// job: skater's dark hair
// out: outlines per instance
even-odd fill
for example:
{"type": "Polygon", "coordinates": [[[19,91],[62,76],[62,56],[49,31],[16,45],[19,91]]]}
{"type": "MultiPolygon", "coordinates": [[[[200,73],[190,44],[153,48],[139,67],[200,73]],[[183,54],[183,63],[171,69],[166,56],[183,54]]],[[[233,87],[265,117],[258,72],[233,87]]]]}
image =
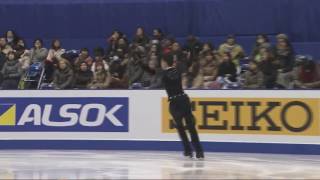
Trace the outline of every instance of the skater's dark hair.
{"type": "Polygon", "coordinates": [[[173,66],[174,62],[174,58],[172,54],[170,53],[163,55],[162,60],[168,64],[168,66],[173,66]]]}

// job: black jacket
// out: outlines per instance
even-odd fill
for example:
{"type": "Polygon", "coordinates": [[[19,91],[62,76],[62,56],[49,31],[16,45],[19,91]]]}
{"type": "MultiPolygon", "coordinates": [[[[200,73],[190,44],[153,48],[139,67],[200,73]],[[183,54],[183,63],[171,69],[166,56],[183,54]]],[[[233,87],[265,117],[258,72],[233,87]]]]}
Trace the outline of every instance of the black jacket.
{"type": "Polygon", "coordinates": [[[74,88],[85,89],[86,89],[89,83],[91,83],[91,82],[93,78],[93,72],[89,70],[85,71],[80,71],[82,70],[78,71],[75,75],[74,82],[74,88]]]}
{"type": "Polygon", "coordinates": [[[237,70],[236,69],[236,65],[232,62],[223,62],[219,65],[218,72],[218,76],[220,76],[224,77],[228,74],[230,74],[231,75],[230,80],[232,81],[236,81],[236,74],[237,70]]]}
{"type": "Polygon", "coordinates": [[[163,84],[169,97],[176,96],[174,95],[179,95],[184,93],[182,86],[182,82],[181,73],[175,68],[169,68],[163,72],[163,84]]]}

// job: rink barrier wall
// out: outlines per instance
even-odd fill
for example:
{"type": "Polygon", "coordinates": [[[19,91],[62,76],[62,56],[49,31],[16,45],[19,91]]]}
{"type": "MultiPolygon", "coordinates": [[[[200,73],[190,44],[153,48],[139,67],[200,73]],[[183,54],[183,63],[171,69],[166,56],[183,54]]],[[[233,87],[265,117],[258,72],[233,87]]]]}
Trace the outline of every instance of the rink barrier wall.
{"type": "MultiPolygon", "coordinates": [[[[59,91],[48,90],[44,91],[2,91],[0,95],[0,149],[62,149],[130,150],[150,150],[173,151],[181,150],[182,147],[174,128],[174,124],[168,110],[168,103],[165,92],[161,90],[99,90],[59,91]]],[[[320,154],[320,91],[312,90],[297,91],[291,90],[270,91],[266,90],[189,90],[188,93],[192,102],[193,113],[196,118],[196,125],[205,150],[215,152],[271,153],[304,154],[320,154]]]]}

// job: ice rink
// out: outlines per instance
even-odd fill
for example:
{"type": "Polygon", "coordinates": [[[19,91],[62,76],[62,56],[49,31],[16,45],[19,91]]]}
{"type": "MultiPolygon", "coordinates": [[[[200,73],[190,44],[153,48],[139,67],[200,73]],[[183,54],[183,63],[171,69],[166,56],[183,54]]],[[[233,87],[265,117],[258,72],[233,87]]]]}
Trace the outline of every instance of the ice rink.
{"type": "Polygon", "coordinates": [[[202,179],[269,179],[273,178],[298,179],[320,179],[320,156],[257,154],[216,153],[206,153],[206,159],[202,161],[195,160],[182,157],[180,152],[129,151],[86,151],[22,150],[6,150],[0,152],[0,179],[102,179],[202,179]]]}

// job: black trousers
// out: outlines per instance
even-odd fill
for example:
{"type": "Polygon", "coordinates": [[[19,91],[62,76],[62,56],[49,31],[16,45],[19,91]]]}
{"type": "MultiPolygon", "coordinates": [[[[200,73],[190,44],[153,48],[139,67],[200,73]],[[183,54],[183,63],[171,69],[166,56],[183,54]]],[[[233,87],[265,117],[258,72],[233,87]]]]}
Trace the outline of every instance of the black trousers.
{"type": "Polygon", "coordinates": [[[184,150],[188,152],[192,150],[191,145],[192,144],[193,147],[196,152],[203,152],[199,139],[197,131],[195,127],[195,119],[192,113],[191,109],[191,105],[189,97],[186,95],[184,96],[180,96],[170,100],[170,109],[169,109],[172,116],[174,118],[175,126],[177,130],[181,140],[183,144],[184,150]],[[190,143],[189,139],[185,130],[185,126],[188,131],[190,135],[191,139],[191,143],[190,143]]]}

